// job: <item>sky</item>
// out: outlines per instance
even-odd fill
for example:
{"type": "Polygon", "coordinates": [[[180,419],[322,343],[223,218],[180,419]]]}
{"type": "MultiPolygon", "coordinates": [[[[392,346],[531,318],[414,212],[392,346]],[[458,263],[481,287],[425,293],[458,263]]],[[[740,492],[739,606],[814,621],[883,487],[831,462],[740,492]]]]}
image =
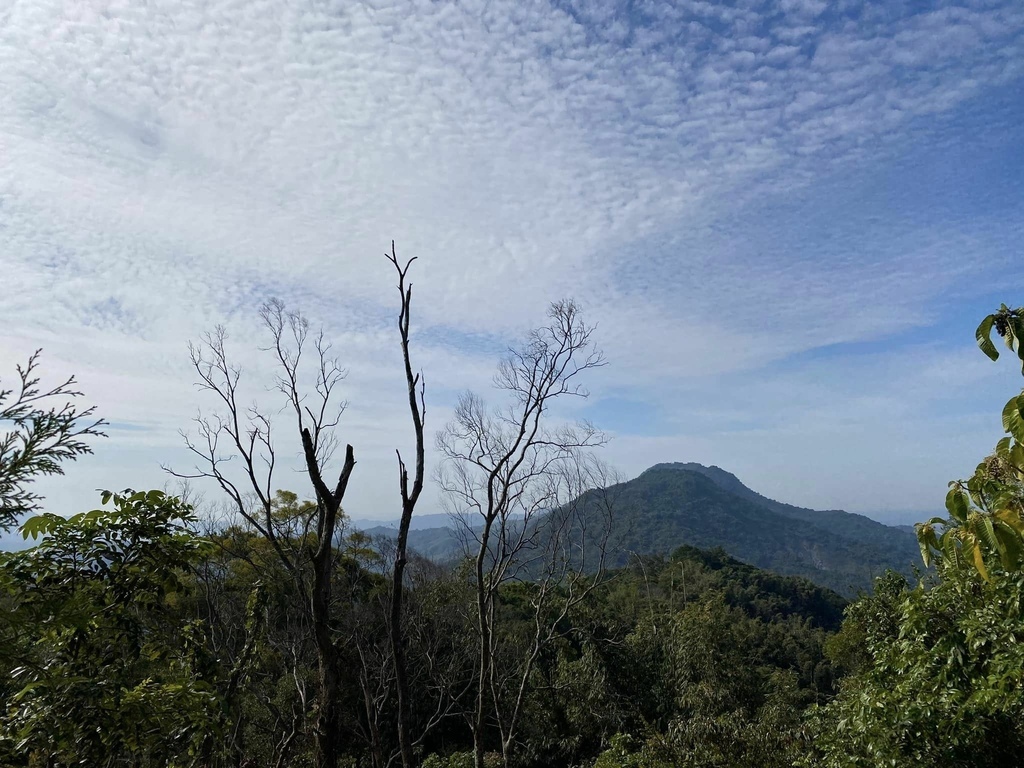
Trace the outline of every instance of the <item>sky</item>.
{"type": "MultiPolygon", "coordinates": [[[[353,444],[358,462],[344,506],[352,517],[389,519],[399,515],[395,448],[408,456],[412,441],[395,328],[398,296],[385,249],[413,258],[413,363],[426,377],[428,437],[447,422],[459,393],[469,388],[494,401],[490,377],[499,358],[563,296],[580,302],[610,363],[588,379],[589,399],[568,404],[555,417],[590,419],[612,437],[602,455],[627,478],[660,461],[717,463],[766,496],[807,507],[848,509],[890,522],[913,522],[941,509],[948,481],[966,476],[1002,435],[999,408],[1021,385],[1019,366],[988,361],[974,346],[974,327],[1001,302],[1020,304],[1024,279],[1024,5],[1019,2],[826,2],[822,0],[633,2],[254,0],[110,1],[0,0],[0,378],[39,347],[47,381],[75,374],[87,400],[111,423],[106,437],[64,477],[39,483],[53,512],[76,512],[98,504],[96,489],[163,487],[162,464],[187,472],[192,464],[179,433],[217,405],[194,385],[187,344],[223,324],[248,397],[278,412],[257,312],[262,301],[276,297],[324,328],[347,372],[339,440],[353,444]]],[[[283,413],[277,486],[309,493],[283,413]]],[[[441,511],[432,484],[420,505],[424,513],[441,511]]]]}

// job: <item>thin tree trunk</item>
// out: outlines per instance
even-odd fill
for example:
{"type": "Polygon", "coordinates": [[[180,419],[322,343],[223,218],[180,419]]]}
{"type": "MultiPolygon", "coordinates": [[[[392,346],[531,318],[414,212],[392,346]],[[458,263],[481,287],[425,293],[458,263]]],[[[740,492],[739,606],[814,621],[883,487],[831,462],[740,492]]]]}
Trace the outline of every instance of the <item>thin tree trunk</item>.
{"type": "Polygon", "coordinates": [[[410,738],[408,732],[409,723],[408,704],[408,679],[401,633],[401,617],[404,568],[406,563],[405,550],[405,539],[409,530],[406,524],[400,531],[400,537],[393,575],[392,596],[390,624],[390,639],[396,683],[396,694],[398,709],[397,732],[403,768],[412,768],[414,760],[410,738]]]}
{"type": "Polygon", "coordinates": [[[424,424],[425,406],[422,378],[413,372],[410,356],[410,331],[411,285],[406,285],[406,275],[414,259],[410,259],[403,268],[398,262],[393,241],[389,258],[399,275],[398,287],[402,300],[398,323],[408,391],[408,401],[416,439],[414,479],[410,490],[408,472],[399,452],[400,487],[402,502],[402,511],[396,547],[392,583],[389,634],[396,684],[396,694],[398,710],[397,734],[403,768],[412,768],[414,764],[412,741],[409,735],[409,686],[402,633],[402,606],[404,594],[404,572],[407,562],[407,540],[413,512],[424,483],[424,424]]]}
{"type": "Polygon", "coordinates": [[[328,650],[320,649],[318,644],[320,703],[314,727],[315,737],[315,768],[336,768],[339,757],[338,720],[339,698],[338,692],[339,684],[335,654],[328,650]]]}
{"type": "Polygon", "coordinates": [[[359,652],[361,665],[360,678],[360,685],[363,695],[363,702],[369,735],[372,768],[384,768],[385,764],[378,720],[378,714],[375,706],[370,688],[369,670],[364,653],[360,648],[359,652]]]}
{"type": "MultiPolygon", "coordinates": [[[[490,651],[490,637],[486,620],[481,621],[479,630],[480,648],[479,685],[475,717],[474,734],[474,760],[475,768],[484,768],[484,737],[486,721],[487,687],[486,681],[489,679],[491,662],[490,651]]],[[[486,610],[481,608],[481,616],[486,615],[482,612],[486,610]]]]}
{"type": "Polygon", "coordinates": [[[339,690],[340,684],[338,671],[337,650],[331,637],[329,623],[330,585],[330,571],[314,563],[314,585],[312,603],[312,614],[315,644],[318,662],[319,706],[314,726],[315,740],[315,768],[336,768],[339,756],[338,731],[339,690]]]}
{"type": "MultiPolygon", "coordinates": [[[[401,640],[401,609],[402,581],[406,567],[406,542],[399,540],[399,550],[395,556],[394,570],[391,596],[391,625],[390,629],[391,653],[394,665],[395,691],[398,704],[398,748],[401,752],[401,763],[404,768],[412,768],[414,763],[413,748],[409,734],[409,678],[406,668],[406,656],[401,640]]],[[[408,535],[409,529],[399,530],[399,535],[408,535]]]]}
{"type": "Polygon", "coordinates": [[[474,768],[484,768],[484,738],[488,695],[487,688],[492,661],[491,654],[491,628],[489,620],[487,587],[485,580],[484,566],[491,525],[486,523],[481,539],[481,543],[476,560],[477,613],[478,623],[479,655],[479,674],[475,722],[473,730],[474,744],[474,768]]]}

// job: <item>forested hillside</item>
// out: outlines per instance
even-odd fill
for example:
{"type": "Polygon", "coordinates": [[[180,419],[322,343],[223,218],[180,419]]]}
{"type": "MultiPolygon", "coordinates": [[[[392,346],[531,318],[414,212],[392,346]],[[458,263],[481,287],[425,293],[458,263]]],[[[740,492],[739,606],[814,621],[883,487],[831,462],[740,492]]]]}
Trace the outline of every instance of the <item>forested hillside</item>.
{"type": "Polygon", "coordinates": [[[883,524],[861,514],[850,513],[842,510],[817,510],[799,507],[770,499],[747,487],[733,474],[716,466],[705,466],[698,463],[681,463],[659,464],[654,467],[662,470],[672,468],[699,473],[707,477],[724,490],[784,516],[803,521],[823,530],[832,536],[845,541],[864,543],[876,549],[891,560],[895,569],[903,569],[903,562],[916,562],[918,549],[912,526],[891,526],[883,524]]]}
{"type": "Polygon", "coordinates": [[[876,522],[863,516],[840,511],[816,511],[779,503],[755,493],[726,471],[694,464],[658,464],[624,486],[620,492],[625,510],[632,515],[627,548],[652,552],[674,543],[706,547],[720,546],[742,560],[780,573],[801,575],[849,596],[870,588],[874,578],[891,568],[909,575],[912,566],[921,561],[914,535],[876,522]]]}
{"type": "MultiPolygon", "coordinates": [[[[189,509],[160,493],[115,499],[116,509],[63,522],[49,517],[44,544],[5,561],[9,614],[0,658],[13,674],[3,692],[12,705],[5,723],[21,740],[6,742],[9,765],[53,755],[62,764],[82,760],[101,765],[109,756],[138,765],[170,764],[191,751],[214,764],[238,760],[247,765],[303,764],[312,757],[312,744],[304,730],[303,701],[315,676],[315,656],[292,594],[291,579],[259,537],[241,528],[224,531],[206,544],[188,533],[189,509]],[[78,634],[82,615],[91,615],[87,635],[78,634]]],[[[810,704],[828,701],[838,673],[823,652],[826,640],[840,625],[845,600],[802,579],[768,574],[717,552],[683,548],[668,558],[649,556],[611,573],[590,602],[562,618],[526,682],[519,764],[569,766],[608,760],[625,745],[655,744],[664,756],[699,753],[703,765],[720,751],[767,765],[785,765],[796,752],[800,713],[810,704]],[[741,740],[719,745],[714,734],[738,730],[741,740]]],[[[463,765],[473,746],[464,718],[471,711],[473,632],[467,585],[459,573],[418,561],[411,566],[409,663],[413,672],[411,721],[425,765],[463,765]]],[[[342,764],[383,765],[394,752],[395,703],[382,695],[388,687],[385,581],[377,571],[379,559],[355,538],[342,547],[333,628],[344,638],[342,699],[337,726],[343,739],[342,764]]],[[[515,674],[515,650],[534,624],[534,586],[518,583],[502,592],[501,675],[515,674]]],[[[285,493],[277,509],[281,515],[298,513],[302,506],[285,493]]]]}

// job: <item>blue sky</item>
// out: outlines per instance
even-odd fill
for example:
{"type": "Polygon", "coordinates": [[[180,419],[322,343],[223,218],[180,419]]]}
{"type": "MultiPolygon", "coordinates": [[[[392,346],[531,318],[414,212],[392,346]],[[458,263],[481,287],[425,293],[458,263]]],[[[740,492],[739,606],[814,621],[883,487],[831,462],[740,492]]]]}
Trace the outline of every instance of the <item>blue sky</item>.
{"type": "MultiPolygon", "coordinates": [[[[114,427],[93,456],[44,489],[59,512],[92,506],[95,488],[162,486],[161,463],[188,466],[178,433],[207,401],[191,386],[186,343],[223,322],[255,398],[267,399],[268,369],[258,350],[257,306],[275,295],[324,325],[349,369],[342,439],[353,443],[360,461],[348,501],[353,517],[395,517],[394,448],[409,444],[393,331],[394,289],[382,252],[394,238],[401,255],[416,255],[415,356],[428,378],[429,432],[443,425],[460,389],[486,390],[501,349],[542,318],[547,301],[573,295],[596,323],[610,364],[591,379],[591,399],[560,415],[590,417],[614,436],[605,457],[629,476],[661,460],[716,463],[767,495],[805,506],[843,508],[906,522],[939,509],[948,480],[966,475],[1000,436],[999,407],[1021,384],[1013,363],[991,364],[973,347],[973,328],[998,302],[1020,303],[1024,222],[1024,6],[1017,2],[566,2],[358,3],[327,0],[127,3],[32,0],[0,8],[0,376],[38,346],[53,377],[73,373],[114,427]]],[[[283,474],[280,483],[302,491],[300,474],[283,474]]]]}

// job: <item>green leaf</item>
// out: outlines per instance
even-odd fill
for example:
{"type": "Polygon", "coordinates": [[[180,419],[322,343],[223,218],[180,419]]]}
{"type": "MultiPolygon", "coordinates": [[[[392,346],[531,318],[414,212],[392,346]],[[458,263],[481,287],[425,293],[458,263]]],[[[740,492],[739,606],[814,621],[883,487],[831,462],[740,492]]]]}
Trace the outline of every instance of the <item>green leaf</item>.
{"type": "Polygon", "coordinates": [[[981,540],[988,546],[990,550],[995,551],[999,550],[999,543],[996,538],[992,519],[987,515],[978,515],[974,521],[974,528],[981,540]]]}
{"type": "Polygon", "coordinates": [[[34,540],[40,536],[48,534],[65,522],[65,519],[60,516],[53,513],[45,513],[31,517],[25,521],[21,528],[21,532],[24,540],[26,540],[30,537],[34,540]]]}
{"type": "Polygon", "coordinates": [[[977,342],[980,348],[992,361],[998,360],[999,352],[991,340],[990,335],[995,319],[995,315],[990,314],[983,319],[976,331],[976,336],[977,342]]]}
{"type": "Polygon", "coordinates": [[[1018,315],[1009,318],[1008,323],[1010,330],[1017,343],[1017,353],[1019,358],[1024,359],[1024,316],[1018,315]]]}
{"type": "Polygon", "coordinates": [[[991,580],[985,564],[980,543],[975,536],[971,535],[964,543],[964,549],[969,557],[971,557],[973,566],[987,583],[991,580]]]}
{"type": "Polygon", "coordinates": [[[24,540],[27,540],[30,536],[34,539],[38,537],[40,530],[40,516],[34,516],[23,523],[21,527],[21,532],[24,540]]]}
{"type": "Polygon", "coordinates": [[[1009,432],[1015,438],[1019,441],[1024,442],[1024,413],[1022,413],[1022,407],[1024,407],[1024,395],[1019,395],[1010,399],[1004,407],[1002,414],[1002,423],[1005,431],[1009,432]]]}
{"type": "Polygon", "coordinates": [[[995,454],[1002,459],[1008,459],[1011,447],[1012,438],[1008,436],[999,440],[996,445],[995,454]]]}
{"type": "Polygon", "coordinates": [[[954,569],[958,570],[962,568],[963,562],[963,556],[957,540],[952,534],[952,531],[948,531],[942,535],[941,545],[941,550],[945,559],[954,569]]]}
{"type": "Polygon", "coordinates": [[[999,509],[993,514],[994,518],[1001,521],[1024,537],[1024,521],[1018,513],[1008,507],[999,509]]]}
{"type": "Polygon", "coordinates": [[[948,493],[946,499],[946,508],[952,518],[962,524],[966,523],[969,509],[967,498],[963,492],[957,487],[952,487],[948,493]]]}
{"type": "Polygon", "coordinates": [[[1015,442],[1009,452],[1007,457],[1008,461],[1019,471],[1024,471],[1024,445],[1020,442],[1015,442]]]}
{"type": "Polygon", "coordinates": [[[939,549],[939,543],[932,523],[924,524],[918,523],[915,527],[922,558],[926,567],[930,567],[932,560],[932,549],[939,549]]]}
{"type": "Polygon", "coordinates": [[[995,533],[1000,543],[999,553],[1004,569],[1010,571],[1016,568],[1020,565],[1023,553],[1021,538],[1018,532],[1001,520],[996,520],[994,527],[995,533]]]}

